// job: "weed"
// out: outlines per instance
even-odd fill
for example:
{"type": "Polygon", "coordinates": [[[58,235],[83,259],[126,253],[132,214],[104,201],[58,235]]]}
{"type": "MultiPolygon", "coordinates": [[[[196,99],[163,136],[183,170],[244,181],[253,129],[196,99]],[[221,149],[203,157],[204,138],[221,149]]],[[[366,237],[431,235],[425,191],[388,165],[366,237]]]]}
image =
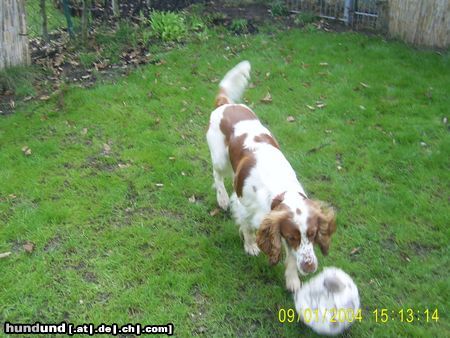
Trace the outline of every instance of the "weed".
{"type": "Polygon", "coordinates": [[[29,96],[35,94],[35,90],[32,84],[39,75],[38,71],[35,67],[31,66],[29,67],[17,66],[7,68],[0,71],[0,95],[6,92],[11,92],[16,95],[20,97],[29,96]]]}
{"type": "Polygon", "coordinates": [[[289,11],[284,1],[273,1],[270,6],[270,10],[272,15],[275,16],[285,16],[289,15],[289,11]]]}
{"type": "Polygon", "coordinates": [[[230,25],[230,30],[235,33],[237,34],[241,34],[248,33],[248,21],[245,19],[233,19],[230,25]]]}
{"type": "Polygon", "coordinates": [[[314,13],[309,11],[305,11],[305,12],[298,13],[295,18],[293,22],[297,25],[305,26],[304,25],[312,23],[317,20],[317,15],[314,13]]]}
{"type": "Polygon", "coordinates": [[[79,58],[80,62],[83,66],[87,68],[91,66],[98,58],[97,54],[93,52],[80,52],[79,54],[79,58]]]}
{"type": "Polygon", "coordinates": [[[156,37],[161,40],[165,42],[179,42],[183,40],[186,36],[187,32],[185,21],[182,15],[172,12],[167,12],[153,11],[151,14],[150,23],[153,31],[156,37]]]}

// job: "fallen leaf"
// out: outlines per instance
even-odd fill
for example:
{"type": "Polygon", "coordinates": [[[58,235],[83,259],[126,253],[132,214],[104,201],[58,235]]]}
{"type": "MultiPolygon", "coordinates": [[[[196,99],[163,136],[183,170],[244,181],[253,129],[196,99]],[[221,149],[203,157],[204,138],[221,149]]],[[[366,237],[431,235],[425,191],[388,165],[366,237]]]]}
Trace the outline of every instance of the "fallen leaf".
{"type": "Polygon", "coordinates": [[[366,110],[366,107],[362,105],[361,105],[358,107],[362,110],[366,110]]]}
{"type": "Polygon", "coordinates": [[[360,85],[365,88],[369,88],[370,86],[362,82],[360,82],[360,85]]]}
{"type": "Polygon", "coordinates": [[[22,147],[22,152],[23,152],[25,156],[30,156],[32,153],[31,149],[27,146],[23,146],[25,147],[22,147]]]}
{"type": "Polygon", "coordinates": [[[337,171],[338,169],[339,171],[343,169],[342,166],[338,165],[337,167],[337,171]]]}
{"type": "Polygon", "coordinates": [[[196,201],[195,195],[191,195],[193,196],[189,197],[189,199],[188,199],[190,203],[195,203],[196,201]]]}
{"type": "Polygon", "coordinates": [[[320,109],[324,108],[326,105],[326,103],[319,101],[316,102],[316,107],[320,109]]]}
{"type": "Polygon", "coordinates": [[[156,183],[155,186],[160,188],[164,186],[162,183],[156,183]]]}
{"type": "Polygon", "coordinates": [[[267,103],[271,103],[272,101],[272,97],[270,93],[268,92],[264,98],[260,100],[262,101],[260,102],[267,103]]]}
{"type": "Polygon", "coordinates": [[[28,242],[23,245],[23,249],[28,253],[32,253],[34,251],[35,245],[32,243],[30,242],[28,242]]]}
{"type": "Polygon", "coordinates": [[[44,95],[40,97],[40,100],[45,101],[49,100],[50,98],[50,96],[46,95],[44,95]]]}
{"type": "Polygon", "coordinates": [[[81,132],[82,135],[86,135],[88,131],[88,128],[83,128],[81,132]]]}
{"type": "Polygon", "coordinates": [[[81,76],[82,79],[88,79],[92,76],[88,74],[86,75],[81,76]]]}
{"type": "Polygon", "coordinates": [[[174,161],[176,158],[174,156],[170,156],[169,159],[169,160],[174,161]]]}
{"type": "Polygon", "coordinates": [[[327,62],[323,62],[319,63],[319,65],[325,67],[329,65],[327,62]]]}
{"type": "Polygon", "coordinates": [[[181,173],[182,176],[186,176],[186,174],[183,170],[181,173]]]}
{"type": "Polygon", "coordinates": [[[352,249],[350,253],[350,255],[354,255],[358,253],[359,253],[360,249],[360,247],[356,247],[352,249]]]}
{"type": "Polygon", "coordinates": [[[327,129],[326,128],[325,133],[330,134],[332,133],[332,130],[327,129]]]}
{"type": "Polygon", "coordinates": [[[292,116],[288,116],[287,118],[287,122],[294,122],[295,120],[296,119],[292,116]]]}
{"type": "Polygon", "coordinates": [[[265,74],[266,78],[269,78],[271,74],[272,73],[268,72],[265,74]]]}
{"type": "Polygon", "coordinates": [[[443,123],[446,124],[448,123],[448,118],[446,117],[445,116],[442,120],[443,123]]]}
{"type": "Polygon", "coordinates": [[[119,163],[118,166],[121,170],[122,169],[130,167],[130,164],[127,164],[119,163]]]}
{"type": "Polygon", "coordinates": [[[315,107],[308,105],[306,105],[306,107],[313,111],[315,110],[315,107]]]}
{"type": "Polygon", "coordinates": [[[213,217],[219,214],[220,213],[220,209],[218,208],[213,209],[215,210],[210,211],[209,215],[210,213],[210,217],[211,216],[213,217]]]}
{"type": "Polygon", "coordinates": [[[9,256],[10,254],[11,256],[11,252],[6,252],[4,253],[0,253],[0,259],[3,258],[5,258],[9,256]]]}
{"type": "Polygon", "coordinates": [[[423,147],[426,147],[428,145],[426,143],[422,141],[421,143],[420,141],[420,145],[423,147]]]}
{"type": "Polygon", "coordinates": [[[12,199],[14,199],[18,197],[14,194],[9,194],[8,197],[12,199]]]}
{"type": "Polygon", "coordinates": [[[103,153],[106,155],[110,154],[111,150],[111,148],[108,144],[104,143],[103,146],[103,153]]]}

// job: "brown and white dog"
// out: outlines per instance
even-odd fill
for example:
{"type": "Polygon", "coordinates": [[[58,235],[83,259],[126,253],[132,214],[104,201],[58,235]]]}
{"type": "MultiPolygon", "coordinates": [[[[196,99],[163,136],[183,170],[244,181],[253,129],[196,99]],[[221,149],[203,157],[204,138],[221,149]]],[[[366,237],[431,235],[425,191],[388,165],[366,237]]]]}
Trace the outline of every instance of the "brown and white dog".
{"type": "Polygon", "coordinates": [[[239,225],[244,238],[244,250],[251,255],[258,255],[261,250],[268,255],[271,264],[277,264],[281,258],[281,246],[285,247],[286,255],[285,266],[286,288],[291,291],[297,291],[301,285],[297,270],[303,275],[317,271],[318,263],[312,244],[318,244],[323,254],[327,254],[330,246],[331,236],[336,230],[335,215],[333,209],[320,202],[308,198],[293,169],[281,151],[278,143],[268,130],[262,125],[253,111],[244,104],[236,104],[247,86],[250,72],[250,62],[243,61],[230,70],[221,81],[219,93],[216,98],[216,108],[211,114],[207,137],[212,160],[214,181],[219,206],[226,210],[230,204],[230,200],[224,185],[224,177],[232,176],[234,191],[231,198],[231,207],[234,218],[239,225]]]}

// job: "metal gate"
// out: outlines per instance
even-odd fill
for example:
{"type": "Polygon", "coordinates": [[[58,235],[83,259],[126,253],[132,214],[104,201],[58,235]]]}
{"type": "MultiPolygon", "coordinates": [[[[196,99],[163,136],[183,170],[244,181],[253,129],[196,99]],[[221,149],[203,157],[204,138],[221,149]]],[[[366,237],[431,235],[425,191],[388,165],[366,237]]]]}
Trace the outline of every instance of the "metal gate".
{"type": "Polygon", "coordinates": [[[379,21],[386,1],[380,0],[287,0],[286,4],[289,10],[295,13],[308,11],[314,13],[322,18],[341,21],[356,28],[374,29],[378,29],[382,23],[379,21]]]}

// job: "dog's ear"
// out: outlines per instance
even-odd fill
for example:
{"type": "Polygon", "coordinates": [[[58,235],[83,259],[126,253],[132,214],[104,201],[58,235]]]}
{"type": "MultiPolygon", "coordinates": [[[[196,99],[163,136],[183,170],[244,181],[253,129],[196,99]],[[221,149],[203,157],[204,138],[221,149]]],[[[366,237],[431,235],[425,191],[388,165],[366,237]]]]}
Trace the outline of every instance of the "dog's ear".
{"type": "Polygon", "coordinates": [[[281,257],[281,241],[280,224],[281,220],[287,217],[287,211],[271,211],[263,220],[257,233],[257,244],[260,249],[269,256],[269,261],[271,265],[275,265],[280,261],[281,257]]]}
{"type": "Polygon", "coordinates": [[[324,255],[327,255],[328,253],[331,241],[331,236],[335,233],[337,225],[336,224],[336,217],[334,209],[323,202],[319,201],[314,201],[315,206],[317,206],[318,210],[318,229],[315,240],[319,245],[321,250],[324,255]]]}

